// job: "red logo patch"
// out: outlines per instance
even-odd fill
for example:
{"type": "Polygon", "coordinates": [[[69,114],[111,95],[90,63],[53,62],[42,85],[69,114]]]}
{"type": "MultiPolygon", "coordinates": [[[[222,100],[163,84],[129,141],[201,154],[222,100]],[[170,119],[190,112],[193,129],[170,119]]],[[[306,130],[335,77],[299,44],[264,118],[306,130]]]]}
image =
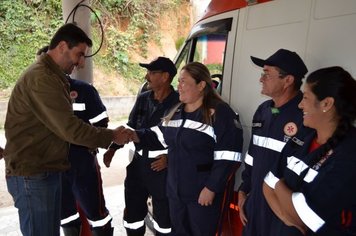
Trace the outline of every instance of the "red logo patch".
{"type": "Polygon", "coordinates": [[[284,127],[284,132],[287,136],[291,136],[290,137],[295,135],[296,134],[298,130],[297,125],[293,122],[288,122],[284,127]]]}
{"type": "Polygon", "coordinates": [[[78,96],[78,95],[77,91],[71,91],[70,94],[70,98],[73,99],[77,98],[78,96]]]}

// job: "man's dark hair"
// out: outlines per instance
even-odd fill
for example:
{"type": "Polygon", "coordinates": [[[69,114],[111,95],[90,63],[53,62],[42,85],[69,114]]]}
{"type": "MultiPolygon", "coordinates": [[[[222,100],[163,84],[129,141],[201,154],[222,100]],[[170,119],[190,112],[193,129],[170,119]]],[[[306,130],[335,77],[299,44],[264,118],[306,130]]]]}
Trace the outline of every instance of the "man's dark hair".
{"type": "Polygon", "coordinates": [[[46,46],[45,46],[41,48],[37,51],[36,56],[40,56],[42,54],[47,52],[49,47],[47,44],[46,46]]]}
{"type": "Polygon", "coordinates": [[[83,30],[74,24],[72,23],[68,23],[59,28],[51,40],[49,45],[49,49],[53,49],[60,43],[58,42],[65,41],[68,45],[69,49],[70,49],[76,46],[80,43],[84,43],[88,45],[88,47],[92,47],[92,41],[83,30]]]}

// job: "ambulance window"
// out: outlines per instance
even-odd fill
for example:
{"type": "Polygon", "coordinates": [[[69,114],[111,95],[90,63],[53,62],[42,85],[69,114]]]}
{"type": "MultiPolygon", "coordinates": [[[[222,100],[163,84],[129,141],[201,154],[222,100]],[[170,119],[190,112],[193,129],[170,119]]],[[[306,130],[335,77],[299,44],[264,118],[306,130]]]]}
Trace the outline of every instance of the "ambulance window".
{"type": "Polygon", "coordinates": [[[196,38],[195,42],[195,47],[193,61],[200,62],[207,66],[212,76],[213,84],[219,93],[221,94],[222,79],[223,71],[223,66],[225,54],[225,50],[227,41],[227,34],[210,34],[208,35],[203,35],[196,38]]]}
{"type": "Polygon", "coordinates": [[[176,88],[177,88],[178,82],[179,72],[181,71],[182,67],[186,65],[189,60],[188,59],[189,53],[189,49],[191,44],[191,40],[190,40],[184,44],[182,49],[179,51],[178,56],[175,60],[175,64],[177,69],[177,74],[174,78],[172,82],[173,87],[176,88]]]}

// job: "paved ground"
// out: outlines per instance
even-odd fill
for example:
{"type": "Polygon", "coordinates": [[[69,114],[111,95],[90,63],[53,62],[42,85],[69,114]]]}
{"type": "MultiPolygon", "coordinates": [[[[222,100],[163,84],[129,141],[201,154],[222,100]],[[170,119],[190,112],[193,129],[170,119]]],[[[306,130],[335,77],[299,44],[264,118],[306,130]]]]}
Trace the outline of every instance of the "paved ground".
{"type": "MultiPolygon", "coordinates": [[[[125,167],[129,163],[128,154],[129,147],[125,147],[117,152],[114,157],[110,168],[105,167],[102,162],[102,155],[105,150],[99,150],[98,159],[101,166],[102,175],[104,186],[104,193],[106,200],[106,204],[113,218],[114,235],[119,236],[126,235],[122,222],[122,214],[124,207],[124,191],[123,182],[126,174],[125,167]]],[[[4,161],[0,159],[0,236],[20,236],[21,234],[18,221],[17,209],[13,207],[13,202],[7,191],[4,175],[4,161]]],[[[2,131],[0,131],[0,146],[4,147],[5,139],[2,131]]],[[[153,236],[152,232],[147,228],[146,233],[147,236],[153,236]]]]}

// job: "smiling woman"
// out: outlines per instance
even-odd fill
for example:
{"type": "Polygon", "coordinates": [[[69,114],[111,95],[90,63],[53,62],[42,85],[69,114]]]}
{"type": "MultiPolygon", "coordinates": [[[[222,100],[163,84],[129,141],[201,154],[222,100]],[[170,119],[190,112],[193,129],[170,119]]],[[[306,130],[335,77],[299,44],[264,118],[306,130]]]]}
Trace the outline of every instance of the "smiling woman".
{"type": "Polygon", "coordinates": [[[299,105],[303,112],[304,125],[315,130],[306,130],[299,132],[295,138],[287,143],[279,160],[265,178],[263,188],[264,194],[269,205],[279,219],[275,218],[272,224],[273,235],[356,235],[356,223],[355,219],[356,213],[356,180],[356,158],[354,154],[356,150],[356,129],[353,125],[356,118],[356,98],[353,93],[356,89],[356,82],[349,73],[342,68],[337,66],[318,70],[310,74],[306,81],[303,98],[299,105]]]}

